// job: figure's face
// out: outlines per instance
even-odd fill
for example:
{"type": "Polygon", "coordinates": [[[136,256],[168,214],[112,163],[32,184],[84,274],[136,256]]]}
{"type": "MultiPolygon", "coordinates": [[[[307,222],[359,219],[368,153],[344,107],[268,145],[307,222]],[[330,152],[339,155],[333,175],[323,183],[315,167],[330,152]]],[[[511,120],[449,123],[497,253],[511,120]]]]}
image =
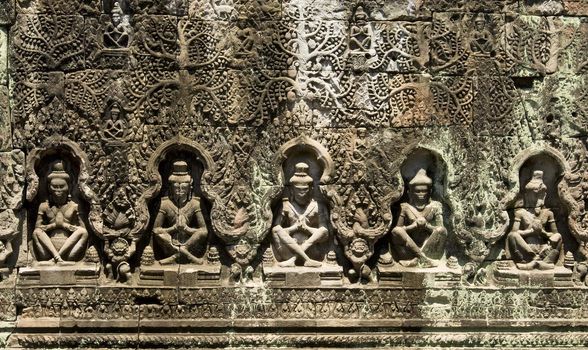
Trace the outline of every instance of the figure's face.
{"type": "Polygon", "coordinates": [[[120,14],[119,14],[115,12],[115,13],[112,14],[112,21],[115,26],[119,25],[121,22],[121,18],[120,14]]]}
{"type": "Polygon", "coordinates": [[[525,198],[527,202],[526,205],[529,207],[540,207],[544,206],[545,202],[546,194],[546,189],[545,185],[543,185],[527,190],[527,192],[525,198]]]}
{"type": "Polygon", "coordinates": [[[428,200],[430,196],[430,187],[427,185],[415,185],[412,189],[411,191],[414,197],[418,200],[423,202],[428,201],[428,200]]]}
{"type": "Polygon", "coordinates": [[[191,181],[186,181],[188,182],[174,182],[171,184],[172,190],[173,195],[177,198],[179,199],[183,199],[187,198],[191,188],[191,181]]]}
{"type": "Polygon", "coordinates": [[[476,20],[475,23],[475,27],[478,31],[482,31],[485,27],[486,22],[483,20],[476,20]]]}
{"type": "Polygon", "coordinates": [[[55,199],[60,200],[66,199],[69,192],[69,190],[68,185],[66,180],[58,178],[55,178],[50,181],[49,188],[50,193],[55,199]]]}
{"type": "Polygon", "coordinates": [[[297,203],[302,204],[307,203],[309,198],[310,190],[310,186],[295,186],[294,189],[294,198],[297,203]]]}
{"type": "Polygon", "coordinates": [[[111,110],[111,117],[113,120],[117,120],[119,116],[120,112],[116,109],[112,109],[114,110],[111,110]]]}
{"type": "Polygon", "coordinates": [[[115,198],[115,205],[119,208],[124,208],[126,205],[127,204],[125,192],[123,191],[118,191],[115,198]]]}

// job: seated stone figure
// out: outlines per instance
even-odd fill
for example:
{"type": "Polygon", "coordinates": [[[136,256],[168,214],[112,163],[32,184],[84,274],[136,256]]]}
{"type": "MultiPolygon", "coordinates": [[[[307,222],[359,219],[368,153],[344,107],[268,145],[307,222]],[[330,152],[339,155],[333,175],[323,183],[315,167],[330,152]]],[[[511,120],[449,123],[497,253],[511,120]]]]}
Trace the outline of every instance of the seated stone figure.
{"type": "Polygon", "coordinates": [[[86,252],[88,239],[88,233],[79,215],[78,204],[70,198],[69,185],[70,176],[64,169],[63,162],[57,161],[48,176],[48,185],[49,199],[40,204],[35,227],[32,236],[37,261],[45,261],[52,260],[57,263],[80,260],[86,252]]]}
{"type": "Polygon", "coordinates": [[[112,23],[109,23],[104,32],[104,45],[109,48],[117,49],[122,48],[126,48],[129,46],[131,31],[131,27],[128,21],[128,17],[124,13],[118,1],[115,1],[111,12],[112,23]]]}
{"type": "Polygon", "coordinates": [[[203,260],[194,255],[194,250],[201,248],[206,244],[207,230],[198,197],[192,197],[192,190],[193,180],[188,171],[188,164],[183,161],[175,161],[173,165],[173,170],[169,180],[170,196],[162,198],[159,211],[155,220],[153,232],[154,236],[154,243],[159,246],[167,257],[159,261],[162,264],[180,263],[185,259],[194,264],[202,264],[203,260]]]}
{"type": "MultiPolygon", "coordinates": [[[[427,175],[425,169],[420,169],[409,183],[409,203],[401,203],[401,210],[396,227],[391,231],[392,250],[396,252],[400,259],[409,258],[406,266],[433,267],[438,265],[438,260],[445,254],[445,244],[447,236],[447,231],[443,225],[443,208],[440,202],[431,200],[432,181],[427,175]]],[[[391,252],[385,252],[380,258],[380,263],[389,264],[394,261],[391,252]]]]}
{"type": "Polygon", "coordinates": [[[322,263],[308,256],[307,250],[325,241],[328,237],[328,230],[324,220],[328,217],[313,197],[311,192],[313,180],[309,173],[309,166],[305,163],[297,163],[295,167],[295,173],[289,181],[293,193],[292,197],[283,201],[283,207],[276,220],[277,224],[272,231],[278,254],[279,265],[285,267],[296,266],[296,260],[301,259],[306,267],[320,267],[322,263]]]}
{"type": "Polygon", "coordinates": [[[474,19],[474,27],[470,36],[470,43],[469,41],[470,50],[473,54],[482,55],[489,55],[493,53],[495,49],[495,41],[493,36],[487,27],[487,21],[484,14],[480,13],[474,19]]]}
{"type": "Polygon", "coordinates": [[[532,178],[526,185],[524,191],[524,208],[515,209],[513,227],[507,238],[506,248],[508,257],[512,258],[520,270],[540,269],[544,270],[553,269],[560,255],[562,243],[562,237],[558,232],[553,212],[544,207],[547,188],[543,181],[543,171],[534,171],[532,178]]]}

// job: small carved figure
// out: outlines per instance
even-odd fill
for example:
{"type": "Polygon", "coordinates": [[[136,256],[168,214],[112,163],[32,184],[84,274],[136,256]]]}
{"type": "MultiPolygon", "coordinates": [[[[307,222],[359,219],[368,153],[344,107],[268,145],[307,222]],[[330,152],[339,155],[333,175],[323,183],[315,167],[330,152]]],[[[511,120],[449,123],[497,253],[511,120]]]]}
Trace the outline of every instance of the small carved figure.
{"type": "MultiPolygon", "coordinates": [[[[401,210],[396,227],[391,231],[393,250],[397,251],[403,257],[412,257],[405,266],[434,267],[438,265],[438,260],[445,254],[445,244],[447,236],[447,231],[443,224],[443,208],[440,202],[431,200],[432,180],[427,175],[425,169],[420,169],[409,183],[409,203],[401,203],[401,210]]],[[[392,254],[386,251],[380,258],[381,263],[388,264],[393,262],[392,254]]]]}
{"type": "Polygon", "coordinates": [[[507,256],[514,260],[518,268],[522,270],[540,269],[544,270],[553,269],[559,258],[562,244],[562,236],[558,232],[553,212],[545,207],[545,200],[547,188],[543,181],[543,171],[533,171],[532,179],[526,184],[524,191],[524,207],[515,210],[513,227],[507,238],[507,256]]]}
{"type": "Polygon", "coordinates": [[[112,22],[106,27],[104,34],[104,43],[105,47],[117,49],[126,48],[129,46],[132,29],[127,15],[125,15],[118,1],[115,1],[112,8],[111,15],[112,22]]]}
{"type": "Polygon", "coordinates": [[[103,231],[105,240],[104,251],[108,259],[106,266],[107,273],[114,278],[116,272],[119,279],[123,277],[128,281],[130,277],[130,268],[128,261],[134,253],[136,249],[136,243],[134,239],[129,239],[128,236],[135,222],[135,214],[133,210],[124,188],[120,188],[115,192],[115,197],[105,210],[105,215],[103,231]]]}
{"type": "Polygon", "coordinates": [[[183,256],[192,264],[202,264],[203,260],[195,256],[193,251],[201,247],[205,244],[207,236],[207,230],[201,208],[199,197],[192,197],[192,190],[193,180],[188,171],[188,164],[184,161],[175,161],[173,165],[172,173],[169,178],[170,196],[162,198],[160,208],[154,223],[154,240],[162,249],[167,256],[159,262],[165,264],[180,263],[183,256]]]}
{"type": "Polygon", "coordinates": [[[307,250],[325,241],[328,237],[328,229],[325,221],[327,214],[319,204],[312,196],[311,190],[312,190],[313,179],[309,174],[309,166],[305,163],[299,163],[295,165],[295,173],[289,181],[292,186],[293,197],[289,199],[284,199],[282,209],[277,218],[277,224],[272,231],[279,255],[293,255],[278,263],[285,267],[296,266],[296,260],[301,258],[304,262],[304,266],[311,267],[320,267],[322,263],[307,256],[307,250]]]}
{"type": "Polygon", "coordinates": [[[128,127],[126,117],[123,111],[118,103],[114,101],[107,112],[106,118],[104,122],[104,134],[105,138],[110,139],[119,140],[123,139],[128,131],[128,127]]]}
{"type": "Polygon", "coordinates": [[[368,16],[364,10],[362,6],[358,6],[353,16],[354,22],[351,26],[350,31],[350,38],[349,47],[351,51],[356,52],[363,52],[372,55],[375,53],[372,40],[373,40],[373,32],[371,28],[367,22],[368,16]]]}
{"type": "Polygon", "coordinates": [[[37,261],[47,261],[53,259],[57,264],[66,261],[77,261],[83,257],[87,249],[88,233],[79,215],[78,204],[71,199],[69,188],[70,175],[64,170],[63,162],[59,161],[53,165],[52,170],[47,177],[48,183],[49,199],[41,203],[39,207],[36,224],[32,235],[37,261]]]}
{"type": "Polygon", "coordinates": [[[358,6],[354,13],[352,22],[350,26],[349,35],[349,44],[350,58],[354,67],[358,68],[368,66],[377,60],[375,46],[374,32],[368,20],[368,15],[364,10],[362,6],[358,6]]]}
{"type": "Polygon", "coordinates": [[[12,241],[17,234],[18,230],[18,220],[15,216],[13,211],[9,209],[0,211],[0,265],[5,264],[7,259],[10,257],[13,252],[12,241]]]}
{"type": "Polygon", "coordinates": [[[471,34],[469,43],[471,52],[475,54],[482,55],[489,55],[493,53],[495,49],[495,42],[494,37],[491,32],[487,28],[487,21],[484,14],[480,13],[475,17],[474,22],[474,29],[471,34]]]}

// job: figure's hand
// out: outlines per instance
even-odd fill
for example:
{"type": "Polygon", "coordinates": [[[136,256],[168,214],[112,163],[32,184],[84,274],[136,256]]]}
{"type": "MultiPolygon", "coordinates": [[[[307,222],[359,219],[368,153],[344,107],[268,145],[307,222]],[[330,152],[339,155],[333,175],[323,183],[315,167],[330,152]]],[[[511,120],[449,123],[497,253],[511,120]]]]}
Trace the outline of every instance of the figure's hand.
{"type": "Polygon", "coordinates": [[[187,227],[186,221],[186,217],[184,215],[180,214],[178,216],[178,220],[176,225],[177,227],[177,229],[185,231],[187,227]]]}
{"type": "Polygon", "coordinates": [[[544,230],[543,225],[539,222],[534,222],[531,227],[533,231],[533,233],[540,234],[545,231],[544,230]]]}
{"type": "Polygon", "coordinates": [[[158,229],[157,230],[162,233],[173,233],[177,231],[178,229],[178,225],[176,224],[169,227],[164,228],[162,227],[158,229]]]}
{"type": "Polygon", "coordinates": [[[296,221],[296,222],[292,224],[292,225],[287,228],[287,230],[289,234],[303,230],[302,225],[300,221],[296,221]]]}
{"type": "Polygon", "coordinates": [[[299,221],[299,227],[302,232],[306,233],[310,233],[310,228],[306,223],[304,220],[300,220],[302,221],[299,221]]]}
{"type": "Polygon", "coordinates": [[[412,231],[418,227],[416,220],[415,222],[414,222],[409,225],[400,227],[402,228],[408,232],[412,231]]]}
{"type": "Polygon", "coordinates": [[[64,218],[62,213],[60,212],[58,212],[55,219],[55,224],[56,228],[63,228],[64,226],[64,218]]]}

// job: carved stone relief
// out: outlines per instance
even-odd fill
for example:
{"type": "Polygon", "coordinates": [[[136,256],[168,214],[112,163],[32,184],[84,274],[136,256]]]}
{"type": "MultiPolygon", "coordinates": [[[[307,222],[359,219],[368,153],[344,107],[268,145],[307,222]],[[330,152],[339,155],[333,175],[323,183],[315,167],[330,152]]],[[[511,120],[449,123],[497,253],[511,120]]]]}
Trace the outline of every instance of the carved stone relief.
{"type": "Polygon", "coordinates": [[[0,345],[17,348],[80,347],[260,347],[476,347],[579,347],[586,343],[588,267],[588,198],[586,53],[588,8],[581,1],[315,0],[7,0],[0,3],[0,317],[0,345]]]}
{"type": "Polygon", "coordinates": [[[285,186],[282,193],[282,200],[275,205],[274,222],[271,232],[271,243],[263,257],[263,268],[264,278],[272,283],[290,285],[310,283],[329,284],[340,284],[342,269],[338,265],[335,239],[329,223],[328,204],[324,195],[324,187],[329,182],[334,171],[334,165],[326,149],[315,141],[307,137],[301,136],[288,142],[280,148],[275,164],[280,164],[281,177],[285,186]]]}
{"type": "Polygon", "coordinates": [[[22,231],[24,223],[23,217],[19,209],[22,209],[25,174],[24,173],[24,153],[17,151],[6,153],[0,153],[0,173],[3,180],[3,184],[0,190],[0,216],[1,220],[0,229],[0,263],[3,278],[6,277],[7,267],[10,263],[19,259],[18,254],[22,244],[22,231]]]}
{"type": "Polygon", "coordinates": [[[220,277],[220,267],[217,248],[212,245],[208,224],[209,220],[204,217],[209,215],[203,200],[204,192],[203,185],[214,169],[214,164],[208,153],[195,143],[180,138],[163,143],[151,157],[148,170],[149,176],[153,179],[152,186],[143,193],[138,203],[139,215],[137,223],[131,231],[140,232],[149,229],[150,243],[144,250],[139,283],[151,284],[174,285],[178,283],[196,283],[200,280],[213,281],[220,277]]]}
{"type": "Polygon", "coordinates": [[[88,160],[84,152],[72,141],[57,137],[46,140],[42,148],[37,148],[32,151],[27,162],[27,187],[26,200],[30,204],[28,215],[30,233],[26,235],[29,248],[30,267],[22,268],[19,272],[21,283],[88,283],[96,280],[100,274],[99,260],[96,246],[90,235],[91,221],[99,209],[95,195],[88,185],[88,160]],[[55,277],[55,271],[61,272],[61,277],[55,277]]]}
{"type": "Polygon", "coordinates": [[[50,172],[46,175],[47,193],[47,198],[43,199],[38,209],[36,222],[32,235],[33,249],[35,258],[38,262],[49,261],[60,264],[78,261],[85,256],[88,243],[88,232],[81,218],[79,206],[77,202],[71,199],[70,184],[72,180],[62,160],[56,160],[50,167],[50,172]]]}

